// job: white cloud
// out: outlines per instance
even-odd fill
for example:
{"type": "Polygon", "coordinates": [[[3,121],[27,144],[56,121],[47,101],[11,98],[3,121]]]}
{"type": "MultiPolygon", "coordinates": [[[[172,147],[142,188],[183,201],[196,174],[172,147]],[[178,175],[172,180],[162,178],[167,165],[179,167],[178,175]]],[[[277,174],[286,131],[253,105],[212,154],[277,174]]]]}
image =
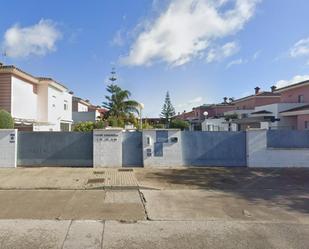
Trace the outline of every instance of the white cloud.
{"type": "Polygon", "coordinates": [[[287,80],[281,80],[277,82],[275,83],[277,84],[275,84],[277,88],[285,87],[286,86],[297,83],[304,81],[309,80],[309,75],[297,75],[292,78],[293,79],[287,80]]]}
{"type": "Polygon", "coordinates": [[[258,51],[256,51],[253,55],[252,59],[253,61],[257,60],[260,56],[262,51],[260,50],[258,51]]]}
{"type": "Polygon", "coordinates": [[[196,97],[184,103],[182,103],[177,105],[176,108],[182,112],[184,110],[190,110],[194,107],[202,104],[203,100],[204,99],[200,96],[196,97]]]}
{"type": "Polygon", "coordinates": [[[123,46],[125,42],[123,31],[124,30],[118,30],[115,34],[111,43],[113,44],[111,45],[119,46],[123,46]]]}
{"type": "Polygon", "coordinates": [[[184,64],[196,57],[201,56],[206,49],[210,47],[216,47],[214,45],[217,40],[234,34],[243,28],[246,23],[251,19],[254,14],[256,6],[260,0],[170,0],[166,9],[152,22],[148,21],[143,30],[138,35],[129,52],[128,56],[122,58],[122,62],[129,65],[147,65],[157,61],[164,61],[170,65],[177,66],[184,64]]]}
{"type": "Polygon", "coordinates": [[[309,56],[309,38],[305,38],[307,39],[302,39],[300,40],[296,43],[294,45],[290,50],[290,56],[293,57],[305,56],[309,56]]]}
{"type": "Polygon", "coordinates": [[[3,44],[3,48],[7,56],[16,58],[19,57],[26,57],[32,55],[44,55],[51,51],[55,51],[56,47],[56,41],[61,38],[61,34],[56,25],[53,21],[41,19],[38,23],[32,26],[24,27],[20,27],[19,25],[15,25],[10,28],[5,32],[3,44]]]}
{"type": "Polygon", "coordinates": [[[239,59],[237,59],[232,61],[227,64],[226,68],[228,69],[233,66],[236,65],[238,65],[246,63],[246,61],[241,58],[239,59]]]}
{"type": "Polygon", "coordinates": [[[216,61],[220,61],[235,54],[239,51],[239,46],[234,42],[231,42],[227,43],[221,47],[209,49],[206,59],[207,63],[210,63],[216,61]]]}

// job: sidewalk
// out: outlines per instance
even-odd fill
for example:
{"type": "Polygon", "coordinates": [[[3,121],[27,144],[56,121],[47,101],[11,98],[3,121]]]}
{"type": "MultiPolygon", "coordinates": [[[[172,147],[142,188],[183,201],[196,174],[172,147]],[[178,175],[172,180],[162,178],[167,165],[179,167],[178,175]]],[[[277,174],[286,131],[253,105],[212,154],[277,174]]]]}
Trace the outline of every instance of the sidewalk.
{"type": "Polygon", "coordinates": [[[71,220],[58,221],[46,220],[0,220],[0,249],[6,249],[19,248],[26,249],[36,249],[40,248],[49,249],[151,249],[170,249],[174,248],[181,249],[186,249],[190,248],[199,249],[213,248],[228,249],[272,249],[276,248],[285,249],[303,249],[308,247],[309,225],[302,225],[290,223],[259,223],[232,221],[144,221],[133,223],[124,223],[113,221],[89,221],[85,220],[81,221],[71,220]]]}

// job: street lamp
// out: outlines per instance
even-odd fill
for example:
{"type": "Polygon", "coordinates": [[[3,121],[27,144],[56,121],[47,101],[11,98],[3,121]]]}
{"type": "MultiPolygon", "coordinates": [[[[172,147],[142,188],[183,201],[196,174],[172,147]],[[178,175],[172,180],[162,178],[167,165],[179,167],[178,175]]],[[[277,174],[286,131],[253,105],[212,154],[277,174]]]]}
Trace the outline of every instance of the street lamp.
{"type": "Polygon", "coordinates": [[[144,104],[143,103],[139,103],[139,117],[140,121],[139,119],[140,123],[139,121],[140,125],[139,123],[140,129],[141,131],[142,129],[142,111],[144,108],[144,104]]]}

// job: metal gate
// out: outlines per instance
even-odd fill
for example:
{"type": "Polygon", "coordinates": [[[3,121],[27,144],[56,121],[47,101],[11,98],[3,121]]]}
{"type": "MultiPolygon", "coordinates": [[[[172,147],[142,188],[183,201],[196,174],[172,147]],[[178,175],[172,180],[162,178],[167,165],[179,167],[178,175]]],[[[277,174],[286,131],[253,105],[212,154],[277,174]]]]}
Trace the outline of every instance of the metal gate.
{"type": "Polygon", "coordinates": [[[133,132],[123,132],[122,134],[123,138],[122,143],[122,166],[125,167],[143,167],[143,158],[142,137],[142,132],[135,131],[133,132]]]}

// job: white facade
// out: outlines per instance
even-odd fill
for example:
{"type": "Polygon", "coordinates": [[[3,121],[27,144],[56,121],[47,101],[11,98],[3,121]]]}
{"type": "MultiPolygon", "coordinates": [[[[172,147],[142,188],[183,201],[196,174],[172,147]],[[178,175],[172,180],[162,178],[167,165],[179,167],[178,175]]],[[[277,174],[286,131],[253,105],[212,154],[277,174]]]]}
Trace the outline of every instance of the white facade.
{"type": "Polygon", "coordinates": [[[79,103],[77,104],[78,112],[88,112],[88,106],[82,103],[79,103]]]}
{"type": "Polygon", "coordinates": [[[70,130],[72,121],[72,96],[65,87],[49,79],[45,80],[39,80],[33,82],[24,80],[11,75],[11,114],[17,124],[33,125],[33,131],[53,131],[70,130]]]}
{"type": "MultiPolygon", "coordinates": [[[[295,129],[297,126],[297,120],[290,117],[284,117],[279,113],[290,109],[293,108],[304,106],[306,104],[294,103],[275,103],[277,104],[273,104],[262,106],[256,107],[254,111],[255,112],[261,111],[265,110],[271,112],[270,116],[271,115],[280,120],[278,121],[273,122],[269,122],[269,129],[295,129]]],[[[258,114],[253,116],[258,117],[258,114]]]]}
{"type": "Polygon", "coordinates": [[[202,124],[202,131],[238,131],[237,123],[242,123],[241,121],[247,119],[248,125],[250,126],[250,122],[253,120],[259,124],[259,129],[296,129],[297,125],[297,119],[290,117],[281,115],[280,113],[289,109],[299,107],[307,105],[303,103],[278,103],[256,107],[254,110],[237,110],[226,112],[225,111],[224,115],[228,115],[237,114],[238,118],[236,121],[227,122],[224,118],[216,119],[206,119],[202,124]],[[271,122],[270,117],[274,117],[278,121],[271,122]],[[253,114],[256,112],[262,112],[259,114],[253,114]],[[263,117],[268,117],[270,118],[265,120],[263,117]]]}

